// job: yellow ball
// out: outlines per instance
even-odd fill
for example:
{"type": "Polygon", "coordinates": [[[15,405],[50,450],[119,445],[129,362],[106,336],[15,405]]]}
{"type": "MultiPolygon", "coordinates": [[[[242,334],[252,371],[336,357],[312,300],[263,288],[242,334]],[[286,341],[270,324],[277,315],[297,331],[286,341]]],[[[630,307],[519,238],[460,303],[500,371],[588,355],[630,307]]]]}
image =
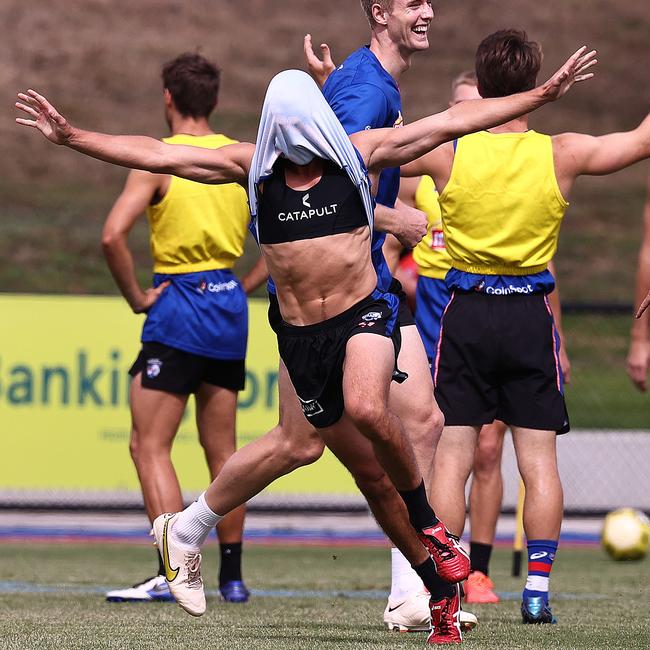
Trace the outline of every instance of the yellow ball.
{"type": "Polygon", "coordinates": [[[646,555],[650,542],[650,521],[645,514],[632,508],[621,508],[611,512],[605,517],[601,540],[605,549],[614,560],[640,560],[646,555]]]}

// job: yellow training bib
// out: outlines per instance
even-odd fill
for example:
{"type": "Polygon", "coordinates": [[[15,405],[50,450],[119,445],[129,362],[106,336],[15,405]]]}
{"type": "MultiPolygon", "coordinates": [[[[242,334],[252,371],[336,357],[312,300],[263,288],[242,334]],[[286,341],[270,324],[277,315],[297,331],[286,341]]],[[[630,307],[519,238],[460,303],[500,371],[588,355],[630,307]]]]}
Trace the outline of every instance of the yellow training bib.
{"type": "MultiPolygon", "coordinates": [[[[250,217],[245,190],[239,184],[209,185],[172,176],[167,192],[160,202],[148,208],[147,213],[150,225],[152,254],[155,272],[173,274],[232,268],[236,260],[242,255],[247,228],[250,217]]],[[[162,140],[170,144],[180,144],[215,149],[237,142],[221,134],[199,136],[180,134],[162,140]]]]}
{"type": "Polygon", "coordinates": [[[556,252],[560,224],[568,205],[560,192],[555,175],[551,137],[534,132],[494,134],[484,131],[458,139],[451,176],[440,198],[444,237],[453,268],[470,273],[496,275],[528,275],[543,271],[556,252]]]}
{"type": "Polygon", "coordinates": [[[451,266],[451,260],[446,250],[444,236],[442,228],[442,218],[440,206],[438,200],[438,196],[433,179],[428,176],[422,176],[417,188],[415,196],[415,207],[426,213],[428,222],[426,235],[416,247],[413,252],[413,258],[418,266],[418,273],[423,276],[438,279],[444,279],[451,266]]]}

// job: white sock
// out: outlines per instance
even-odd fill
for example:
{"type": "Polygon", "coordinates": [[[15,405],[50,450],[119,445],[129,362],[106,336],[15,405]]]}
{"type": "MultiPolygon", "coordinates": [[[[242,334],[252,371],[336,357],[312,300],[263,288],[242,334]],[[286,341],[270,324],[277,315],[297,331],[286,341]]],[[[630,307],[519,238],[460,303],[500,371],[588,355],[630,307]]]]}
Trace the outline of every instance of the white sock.
{"type": "Polygon", "coordinates": [[[210,532],[223,517],[213,512],[209,507],[205,499],[205,493],[202,493],[197,500],[191,504],[180,513],[171,530],[171,534],[176,542],[194,551],[200,548],[208,536],[210,532]]]}
{"type": "Polygon", "coordinates": [[[525,589],[530,591],[547,592],[549,591],[549,586],[550,580],[549,576],[529,575],[528,574],[525,589]]]}
{"type": "Polygon", "coordinates": [[[403,600],[413,594],[424,591],[424,586],[420,578],[400,551],[396,548],[391,548],[391,589],[390,598],[393,600],[403,600]]]}

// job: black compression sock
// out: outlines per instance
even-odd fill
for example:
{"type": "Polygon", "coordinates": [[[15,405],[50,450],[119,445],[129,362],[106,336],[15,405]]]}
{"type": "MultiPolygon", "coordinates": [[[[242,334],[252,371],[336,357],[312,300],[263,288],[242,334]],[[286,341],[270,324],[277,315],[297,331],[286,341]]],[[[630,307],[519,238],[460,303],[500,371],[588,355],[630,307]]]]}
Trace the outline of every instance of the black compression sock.
{"type": "Polygon", "coordinates": [[[241,570],[242,542],[237,543],[225,544],[220,544],[220,561],[219,586],[231,581],[242,581],[241,570]]]}
{"type": "Polygon", "coordinates": [[[440,600],[444,597],[448,598],[454,596],[454,586],[447,582],[441,579],[436,571],[434,561],[429,557],[422,565],[412,567],[421,579],[434,601],[440,600]]]}
{"type": "Polygon", "coordinates": [[[419,531],[437,524],[439,521],[436,516],[428,501],[424,484],[424,480],[414,490],[402,491],[398,491],[406,505],[409,515],[410,521],[414,528],[419,531]]]}
{"type": "Polygon", "coordinates": [[[492,545],[470,541],[470,553],[471,571],[479,571],[485,574],[486,576],[489,575],[489,565],[492,549],[492,545]]]}
{"type": "Polygon", "coordinates": [[[156,548],[156,554],[158,561],[159,566],[158,567],[158,575],[161,576],[165,576],[166,574],[165,567],[160,553],[156,548]]]}

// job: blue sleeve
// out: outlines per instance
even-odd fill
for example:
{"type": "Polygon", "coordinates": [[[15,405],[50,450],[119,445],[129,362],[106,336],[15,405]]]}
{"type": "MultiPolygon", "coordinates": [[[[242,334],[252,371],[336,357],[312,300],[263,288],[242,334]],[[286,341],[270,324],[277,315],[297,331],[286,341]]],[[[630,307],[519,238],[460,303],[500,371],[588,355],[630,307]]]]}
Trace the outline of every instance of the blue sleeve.
{"type": "Polygon", "coordinates": [[[389,115],[389,106],[385,95],[380,88],[371,84],[355,84],[336,89],[330,97],[326,91],[325,97],[347,133],[350,134],[370,128],[386,128],[389,115]]]}

